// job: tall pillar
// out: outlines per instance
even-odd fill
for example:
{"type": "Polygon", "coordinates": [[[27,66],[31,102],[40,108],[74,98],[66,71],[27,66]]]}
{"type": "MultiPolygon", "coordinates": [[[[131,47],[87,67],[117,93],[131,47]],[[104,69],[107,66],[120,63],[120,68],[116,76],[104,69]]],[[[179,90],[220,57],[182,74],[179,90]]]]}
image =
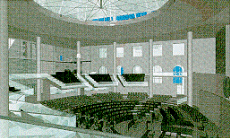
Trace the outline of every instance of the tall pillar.
{"type": "MultiPolygon", "coordinates": [[[[114,61],[113,64],[113,74],[116,75],[117,75],[116,62],[116,45],[117,45],[115,41],[113,44],[114,53],[113,51],[114,54],[113,55],[114,60],[112,61],[114,61]]],[[[116,87],[113,87],[113,92],[116,92],[116,87]]]]}
{"type": "MultiPolygon", "coordinates": [[[[81,46],[80,45],[80,41],[77,41],[77,73],[80,74],[81,74],[81,62],[80,64],[81,60],[80,62],[81,55],[80,50],[81,46]]],[[[81,88],[79,88],[77,89],[78,95],[80,95],[84,94],[83,91],[83,89],[81,88]]]]}
{"type": "Polygon", "coordinates": [[[150,98],[153,97],[153,41],[151,38],[149,41],[149,53],[150,51],[149,56],[149,91],[150,89],[149,96],[150,98]]]}
{"type": "Polygon", "coordinates": [[[41,80],[41,86],[42,86],[41,90],[42,96],[42,100],[50,100],[50,81],[46,79],[42,79],[44,80],[41,80]]]}
{"type": "Polygon", "coordinates": [[[192,89],[193,91],[192,81],[193,79],[192,72],[193,74],[192,61],[193,63],[192,58],[193,60],[192,55],[193,54],[192,47],[192,32],[188,32],[187,45],[187,74],[188,72],[187,77],[187,82],[188,80],[187,87],[188,103],[189,106],[192,106],[193,94],[192,89]]]}
{"type": "MultiPolygon", "coordinates": [[[[8,44],[8,29],[7,12],[8,7],[7,0],[0,0],[0,52],[1,50],[0,55],[0,115],[4,116],[8,116],[9,114],[9,64],[8,59],[9,61],[8,44]]],[[[8,120],[1,120],[0,118],[0,137],[9,137],[9,124],[8,120]]]]}
{"type": "Polygon", "coordinates": [[[9,66],[8,68],[9,64],[8,42],[8,28],[7,13],[8,7],[7,0],[0,0],[0,115],[7,116],[8,116],[9,108],[9,66]]]}
{"type": "MultiPolygon", "coordinates": [[[[37,58],[36,56],[37,64],[37,74],[40,74],[41,72],[41,38],[39,37],[37,37],[36,48],[37,53],[36,54],[37,58]]],[[[42,100],[42,96],[40,95],[42,95],[41,90],[42,92],[41,87],[41,80],[39,79],[37,79],[36,91],[37,97],[37,101],[41,101],[42,100]]]]}
{"type": "Polygon", "coordinates": [[[226,35],[225,34],[226,37],[225,39],[226,43],[226,76],[230,77],[230,25],[226,25],[226,33],[225,31],[226,35]]]}

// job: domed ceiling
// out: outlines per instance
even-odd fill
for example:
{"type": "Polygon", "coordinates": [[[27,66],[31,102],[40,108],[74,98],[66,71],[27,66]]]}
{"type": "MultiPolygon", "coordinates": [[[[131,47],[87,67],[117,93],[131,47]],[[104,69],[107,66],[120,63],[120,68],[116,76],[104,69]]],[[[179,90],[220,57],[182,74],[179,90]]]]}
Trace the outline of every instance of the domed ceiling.
{"type": "MultiPolygon", "coordinates": [[[[159,9],[155,12],[154,8],[143,8],[141,5],[149,6],[158,1],[142,0],[140,2],[136,0],[132,1],[126,1],[126,7],[120,5],[125,3],[124,0],[117,1],[107,0],[90,0],[83,2],[83,0],[76,2],[77,0],[40,0],[41,3],[43,1],[43,5],[47,5],[42,7],[42,3],[38,4],[38,0],[26,0],[22,1],[8,1],[8,9],[9,37],[14,38],[19,38],[32,41],[36,41],[36,37],[40,36],[42,41],[47,44],[65,47],[76,47],[76,41],[81,41],[81,46],[104,45],[108,45],[114,42],[121,43],[129,43],[146,42],[152,39],[155,41],[176,40],[181,39],[187,39],[187,31],[193,31],[193,38],[206,38],[215,37],[216,32],[229,23],[229,0],[216,0],[212,1],[202,0],[195,0],[191,2],[190,0],[168,0],[160,4],[160,0],[158,2],[159,9]],[[77,8],[77,6],[71,5],[71,3],[78,3],[79,11],[85,9],[82,3],[94,3],[94,7],[99,11],[105,11],[105,6],[107,2],[121,4],[119,5],[125,10],[120,10],[120,14],[112,14],[109,16],[103,12],[100,16],[92,13],[93,9],[91,7],[91,14],[96,15],[86,20],[82,17],[83,21],[82,20],[70,16],[76,15],[73,10],[77,8]],[[136,7],[143,9],[133,11],[127,6],[131,6],[135,7],[135,1],[136,3],[136,7]],[[73,7],[71,8],[62,6],[61,8],[58,4],[63,4],[68,3],[73,7]],[[50,9],[46,9],[52,7],[62,14],[56,13],[50,9]],[[113,21],[105,21],[106,17],[113,17],[113,21]],[[131,19],[133,13],[138,18],[131,19]],[[48,4],[53,1],[53,6],[48,6],[48,4]],[[64,13],[64,11],[69,11],[70,14],[64,13]],[[142,14],[145,12],[150,13],[146,15],[142,14]],[[105,18],[102,22],[101,18],[105,18]],[[129,18],[127,21],[127,14],[129,18]],[[142,16],[143,17],[138,17],[137,15],[142,16]]],[[[82,12],[82,15],[87,13],[82,12]]]]}
{"type": "Polygon", "coordinates": [[[157,10],[163,6],[168,0],[33,0],[36,2],[40,5],[49,10],[62,16],[68,17],[80,20],[85,22],[90,21],[106,21],[113,22],[127,20],[141,17],[153,12],[157,10]]]}

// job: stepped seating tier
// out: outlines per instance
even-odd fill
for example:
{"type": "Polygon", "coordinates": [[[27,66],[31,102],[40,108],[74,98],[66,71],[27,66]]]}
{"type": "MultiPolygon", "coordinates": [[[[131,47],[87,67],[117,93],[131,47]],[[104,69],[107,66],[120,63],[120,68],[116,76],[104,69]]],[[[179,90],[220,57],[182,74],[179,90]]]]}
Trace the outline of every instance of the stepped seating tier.
{"type": "Polygon", "coordinates": [[[88,75],[92,78],[97,82],[112,82],[112,80],[109,74],[90,74],[88,75]]]}
{"type": "Polygon", "coordinates": [[[137,86],[141,86],[145,87],[148,86],[148,82],[145,78],[145,74],[125,74],[121,75],[117,75],[117,76],[121,83],[124,87],[128,86],[129,87],[137,86]]]}
{"type": "Polygon", "coordinates": [[[123,74],[122,76],[124,77],[125,81],[130,82],[144,82],[145,74],[123,74]]]}
{"type": "Polygon", "coordinates": [[[15,87],[9,87],[9,91],[14,92],[20,91],[20,89],[16,89],[15,87]]]}
{"type": "Polygon", "coordinates": [[[64,83],[80,83],[80,82],[70,70],[66,70],[63,72],[57,72],[55,73],[57,74],[53,75],[52,76],[61,81],[64,83]]]}
{"type": "Polygon", "coordinates": [[[114,87],[118,86],[118,81],[115,75],[105,74],[84,74],[84,78],[95,88],[106,87],[114,87]]]}

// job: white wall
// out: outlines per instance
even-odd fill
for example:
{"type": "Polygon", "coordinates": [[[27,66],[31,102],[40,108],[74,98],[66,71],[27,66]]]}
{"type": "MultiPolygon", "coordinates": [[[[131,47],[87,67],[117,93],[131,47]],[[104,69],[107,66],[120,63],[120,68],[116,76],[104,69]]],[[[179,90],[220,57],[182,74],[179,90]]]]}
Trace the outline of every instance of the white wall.
{"type": "MultiPolygon", "coordinates": [[[[174,67],[177,65],[181,65],[184,69],[184,72],[187,72],[187,40],[170,40],[166,41],[153,41],[153,44],[162,44],[162,57],[153,57],[153,65],[161,65],[163,72],[172,72],[174,67]],[[177,43],[185,43],[185,50],[183,56],[173,56],[173,44],[177,43]]],[[[141,43],[135,43],[117,44],[117,47],[124,47],[124,57],[117,58],[116,65],[121,65],[124,69],[124,73],[132,73],[132,68],[136,65],[140,66],[145,74],[149,76],[149,42],[145,42],[141,43]],[[142,57],[133,57],[133,46],[142,46],[142,57]]],[[[214,74],[216,71],[215,39],[216,38],[208,38],[204,39],[193,39],[193,72],[202,73],[207,73],[214,74]]],[[[107,45],[103,46],[92,46],[82,47],[82,60],[91,60],[91,63],[87,63],[83,65],[83,72],[89,73],[90,72],[98,72],[98,70],[101,66],[105,66],[110,74],[114,73],[113,72],[113,45],[107,45]],[[99,48],[107,46],[107,58],[102,58],[104,59],[99,58],[99,48]]],[[[163,77],[163,84],[154,84],[153,89],[153,94],[157,94],[176,95],[177,85],[172,83],[173,77],[163,77]]],[[[149,87],[124,87],[119,84],[117,91],[122,93],[135,92],[145,92],[149,94],[149,87]]],[[[186,95],[186,85],[188,79],[184,78],[185,90],[186,95]]]]}
{"type": "Polygon", "coordinates": [[[208,73],[215,74],[216,72],[216,39],[214,38],[206,38],[204,39],[193,39],[193,72],[200,73],[208,73]]]}

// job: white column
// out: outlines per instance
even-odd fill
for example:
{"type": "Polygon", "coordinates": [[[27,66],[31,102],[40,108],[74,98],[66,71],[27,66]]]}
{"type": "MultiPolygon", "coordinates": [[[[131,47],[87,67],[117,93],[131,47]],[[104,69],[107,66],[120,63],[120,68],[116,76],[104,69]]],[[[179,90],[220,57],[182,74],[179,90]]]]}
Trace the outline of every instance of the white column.
{"type": "Polygon", "coordinates": [[[149,53],[150,51],[149,56],[149,91],[150,89],[149,96],[150,98],[153,97],[153,41],[151,38],[149,41],[149,53]]]}
{"type": "MultiPolygon", "coordinates": [[[[36,56],[37,66],[37,74],[40,74],[41,72],[41,38],[39,37],[37,37],[36,49],[37,53],[36,54],[37,58],[36,56]]],[[[37,97],[37,101],[41,101],[42,100],[41,85],[41,80],[39,79],[37,79],[36,90],[37,97]]]]}
{"type": "MultiPolygon", "coordinates": [[[[80,74],[81,74],[81,64],[80,61],[81,63],[80,58],[81,58],[80,49],[81,45],[80,47],[80,41],[77,41],[77,73],[80,74]]],[[[79,88],[77,89],[78,95],[81,95],[81,90],[82,92],[81,88],[79,88]]]]}
{"type": "Polygon", "coordinates": [[[50,81],[46,79],[42,79],[44,80],[41,80],[41,82],[42,90],[41,88],[42,94],[42,100],[50,100],[50,81]]]}
{"type": "Polygon", "coordinates": [[[8,28],[7,13],[8,7],[7,0],[0,0],[0,115],[7,116],[8,116],[9,108],[9,68],[9,64],[8,59],[9,61],[8,44],[8,28]]]}
{"type": "Polygon", "coordinates": [[[192,64],[193,61],[191,60],[193,59],[192,56],[193,51],[192,50],[192,32],[188,32],[187,45],[187,73],[188,71],[187,79],[188,83],[187,84],[187,89],[188,101],[188,105],[191,106],[192,106],[192,102],[193,98],[192,99],[193,94],[192,89],[193,91],[192,80],[193,80],[192,75],[193,71],[192,64]]]}
{"type": "MultiPolygon", "coordinates": [[[[116,45],[117,45],[115,41],[113,44],[114,53],[113,51],[114,54],[113,55],[114,60],[113,65],[113,74],[116,75],[117,75],[116,62],[116,45]]],[[[116,87],[114,87],[113,90],[113,92],[116,92],[116,87]]]]}
{"type": "Polygon", "coordinates": [[[226,35],[226,39],[225,37],[226,43],[226,76],[230,77],[230,25],[226,25],[226,33],[225,31],[226,35]]]}
{"type": "MultiPolygon", "coordinates": [[[[7,13],[8,5],[7,0],[0,0],[0,52],[1,50],[0,55],[0,115],[4,116],[8,116],[9,112],[9,64],[8,59],[9,61],[8,44],[8,28],[7,13]]],[[[0,136],[1,138],[5,138],[9,137],[9,125],[8,120],[1,120],[0,118],[0,136]]]]}

